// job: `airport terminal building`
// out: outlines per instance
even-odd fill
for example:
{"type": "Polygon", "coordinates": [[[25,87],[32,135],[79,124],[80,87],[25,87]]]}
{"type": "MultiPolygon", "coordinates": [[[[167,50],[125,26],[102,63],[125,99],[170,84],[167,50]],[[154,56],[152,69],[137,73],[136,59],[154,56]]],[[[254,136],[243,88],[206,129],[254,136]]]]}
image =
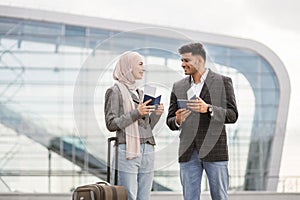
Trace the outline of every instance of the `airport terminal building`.
{"type": "MultiPolygon", "coordinates": [[[[189,30],[98,18],[46,11],[5,6],[0,6],[0,160],[0,192],[69,192],[79,185],[105,180],[106,174],[107,138],[115,135],[106,129],[104,118],[104,94],[107,88],[113,85],[112,71],[117,58],[124,52],[130,50],[138,51],[144,56],[146,68],[145,76],[139,83],[142,88],[146,84],[153,84],[157,89],[156,93],[162,95],[162,101],[165,106],[165,112],[154,131],[157,144],[156,151],[155,177],[153,187],[153,191],[181,191],[177,158],[178,141],[179,132],[171,132],[166,125],[166,116],[172,84],[184,76],[177,51],[180,46],[191,41],[198,41],[203,43],[207,51],[208,57],[207,67],[232,78],[239,111],[238,123],[227,126],[229,157],[230,191],[256,190],[277,191],[282,149],[285,133],[290,94],[290,81],[285,67],[278,57],[267,47],[255,41],[189,30]]],[[[208,191],[208,185],[205,181],[201,188],[208,191]]]]}

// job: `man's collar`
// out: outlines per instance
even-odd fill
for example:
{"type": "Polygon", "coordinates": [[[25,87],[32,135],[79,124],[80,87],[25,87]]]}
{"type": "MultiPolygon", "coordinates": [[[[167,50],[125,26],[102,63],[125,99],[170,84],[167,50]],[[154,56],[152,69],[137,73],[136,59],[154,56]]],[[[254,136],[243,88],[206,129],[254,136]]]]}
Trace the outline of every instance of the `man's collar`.
{"type": "MultiPolygon", "coordinates": [[[[205,68],[205,70],[201,77],[200,83],[201,83],[206,80],[209,70],[208,68],[205,68]]],[[[192,76],[190,76],[190,78],[191,84],[195,84],[195,83],[192,76]]]]}

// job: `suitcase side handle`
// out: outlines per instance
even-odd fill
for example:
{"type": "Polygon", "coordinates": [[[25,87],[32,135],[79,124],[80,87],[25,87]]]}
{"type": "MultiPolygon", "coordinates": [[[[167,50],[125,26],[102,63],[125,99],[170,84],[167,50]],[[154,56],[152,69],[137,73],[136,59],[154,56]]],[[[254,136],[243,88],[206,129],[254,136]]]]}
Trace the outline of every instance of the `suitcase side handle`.
{"type": "Polygon", "coordinates": [[[107,181],[109,184],[110,180],[110,167],[111,169],[110,165],[111,161],[110,163],[111,157],[111,142],[114,141],[115,141],[115,162],[114,179],[114,185],[117,185],[118,183],[118,138],[116,137],[111,137],[109,138],[108,139],[108,146],[107,163],[107,181]]]}

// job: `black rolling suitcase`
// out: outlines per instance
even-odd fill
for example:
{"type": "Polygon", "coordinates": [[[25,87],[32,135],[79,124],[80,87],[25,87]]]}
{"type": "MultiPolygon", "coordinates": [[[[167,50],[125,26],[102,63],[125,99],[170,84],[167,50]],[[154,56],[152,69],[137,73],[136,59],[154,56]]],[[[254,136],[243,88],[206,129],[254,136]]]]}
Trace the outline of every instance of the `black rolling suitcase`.
{"type": "Polygon", "coordinates": [[[75,189],[73,193],[72,199],[75,200],[127,200],[127,192],[125,187],[123,186],[119,186],[117,185],[118,181],[118,161],[117,163],[118,157],[118,138],[116,137],[110,137],[112,138],[108,138],[108,147],[107,168],[107,182],[99,182],[92,184],[80,186],[75,189]],[[115,150],[115,161],[114,180],[114,184],[116,185],[110,185],[108,182],[110,182],[110,170],[111,148],[111,142],[115,140],[115,150]]]}

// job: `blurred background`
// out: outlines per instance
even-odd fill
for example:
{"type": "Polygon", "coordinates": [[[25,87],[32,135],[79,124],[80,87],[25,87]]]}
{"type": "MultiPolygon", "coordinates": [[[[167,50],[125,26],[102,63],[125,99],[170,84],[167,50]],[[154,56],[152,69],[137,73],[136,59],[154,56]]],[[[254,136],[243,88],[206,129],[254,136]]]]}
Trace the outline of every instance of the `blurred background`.
{"type": "MultiPolygon", "coordinates": [[[[154,131],[157,142],[154,190],[181,192],[178,174],[177,152],[178,132],[171,132],[165,125],[165,120],[172,83],[184,77],[177,52],[178,47],[190,41],[199,41],[204,43],[209,57],[208,67],[220,73],[230,76],[234,84],[240,116],[236,124],[227,126],[230,157],[230,191],[258,191],[300,192],[300,161],[297,156],[300,128],[297,126],[300,96],[297,87],[300,83],[298,66],[299,57],[297,53],[300,46],[299,29],[300,18],[299,13],[300,4],[295,0],[280,1],[276,0],[256,1],[245,0],[203,1],[156,1],[99,1],[59,0],[45,1],[0,0],[0,163],[0,192],[69,192],[79,185],[95,182],[106,177],[107,138],[114,135],[105,129],[103,106],[105,90],[113,84],[112,71],[116,60],[121,53],[128,50],[138,50],[144,57],[147,71],[144,78],[138,85],[150,84],[157,87],[157,95],[161,94],[166,110],[154,131]]],[[[202,187],[203,191],[209,190],[208,185],[205,181],[202,187]]]]}

